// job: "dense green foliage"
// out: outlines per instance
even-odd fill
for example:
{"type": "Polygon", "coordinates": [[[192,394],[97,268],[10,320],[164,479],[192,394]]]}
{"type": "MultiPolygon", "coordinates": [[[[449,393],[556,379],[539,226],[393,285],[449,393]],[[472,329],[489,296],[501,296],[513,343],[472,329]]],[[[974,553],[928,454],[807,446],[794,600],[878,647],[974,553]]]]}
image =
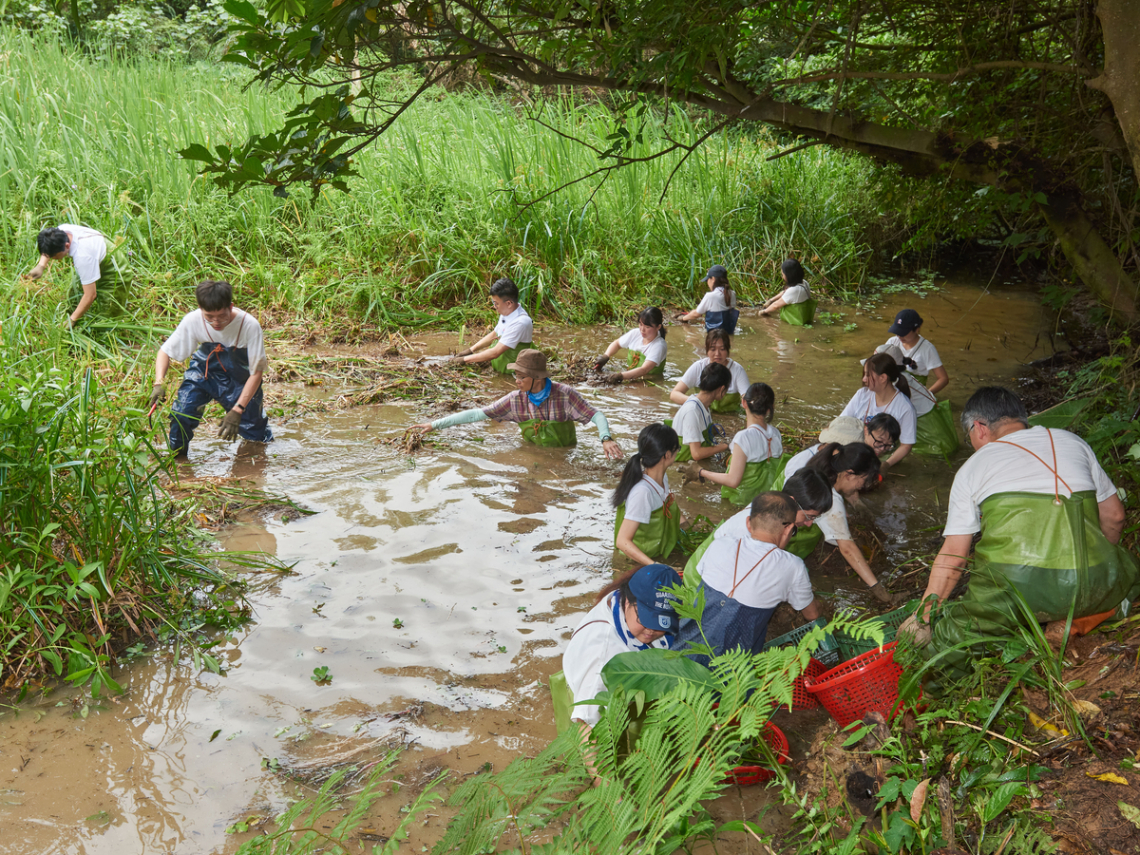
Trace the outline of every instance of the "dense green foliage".
{"type": "MultiPolygon", "coordinates": [[[[361,179],[354,194],[326,193],[311,204],[258,191],[230,199],[173,154],[196,139],[229,143],[277,122],[293,97],[290,91],[242,90],[233,70],[152,60],[92,60],[56,41],[8,33],[0,38],[0,51],[8,53],[7,74],[0,82],[0,248],[9,277],[32,266],[35,233],[43,224],[79,220],[127,242],[136,279],[130,305],[147,313],[186,305],[192,283],[206,274],[234,280],[241,305],[306,317],[357,317],[384,328],[460,322],[472,311],[484,312],[486,282],[508,274],[527,291],[531,310],[579,322],[612,315],[638,303],[666,301],[683,306],[700,298],[704,269],[717,260],[730,266],[746,299],[776,288],[778,264],[789,251],[803,257],[814,278],[850,288],[862,280],[871,250],[857,224],[873,226],[879,214],[864,190],[868,166],[848,156],[818,149],[766,163],[772,145],[740,136],[721,136],[681,164],[681,153],[615,175],[597,191],[583,183],[544,199],[550,191],[594,167],[592,152],[542,127],[502,100],[480,95],[423,99],[385,142],[360,157],[361,179]],[[676,166],[665,202],[659,197],[676,166]]],[[[602,105],[560,99],[541,105],[545,122],[603,146],[610,118],[602,105]]],[[[676,110],[667,126],[655,121],[644,127],[648,151],[668,133],[690,136],[700,131],[676,110]]]]}

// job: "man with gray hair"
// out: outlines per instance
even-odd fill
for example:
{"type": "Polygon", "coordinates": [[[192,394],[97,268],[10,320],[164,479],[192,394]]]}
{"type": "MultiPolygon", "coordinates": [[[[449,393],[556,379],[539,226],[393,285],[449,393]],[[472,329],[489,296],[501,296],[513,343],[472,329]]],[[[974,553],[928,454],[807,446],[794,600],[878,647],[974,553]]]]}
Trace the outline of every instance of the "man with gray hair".
{"type": "Polygon", "coordinates": [[[934,561],[920,616],[910,618],[900,629],[925,646],[928,657],[945,650],[938,663],[952,671],[963,668],[970,655],[968,649],[950,650],[974,636],[1007,636],[1023,618],[1018,593],[1040,622],[1058,622],[1046,634],[1062,641],[1066,619],[1127,613],[1130,602],[1140,596],[1140,571],[1134,558],[1118,546],[1124,522],[1124,505],[1089,445],[1070,431],[1029,426],[1025,407],[1010,390],[1000,387],[978,388],[965,406],[961,421],[975,453],[957,472],[951,490],[943,546],[934,561]],[[965,569],[974,535],[979,532],[971,578],[964,597],[935,611],[932,625],[929,619],[935,600],[944,603],[965,569]]]}

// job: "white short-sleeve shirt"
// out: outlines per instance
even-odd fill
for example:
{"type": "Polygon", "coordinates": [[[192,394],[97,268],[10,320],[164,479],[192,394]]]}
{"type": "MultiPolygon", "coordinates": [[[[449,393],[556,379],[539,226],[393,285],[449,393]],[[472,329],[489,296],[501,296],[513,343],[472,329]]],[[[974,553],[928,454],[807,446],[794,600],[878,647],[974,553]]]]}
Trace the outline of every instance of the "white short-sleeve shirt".
{"type": "Polygon", "coordinates": [[[1088,444],[1078,436],[1065,430],[1032,427],[1005,435],[1000,441],[988,443],[972,455],[955,475],[951,490],[944,536],[976,533],[981,530],[981,503],[991,495],[1008,492],[1026,492],[1040,494],[1069,496],[1072,492],[1095,491],[1098,503],[1117,495],[1115,487],[1088,444]],[[1056,450],[1056,465],[1060,482],[1050,470],[1054,465],[1054,445],[1056,450]]]}
{"type": "MultiPolygon", "coordinates": [[[[730,394],[735,393],[743,395],[750,384],[747,374],[741,365],[730,358],[727,364],[732,379],[726,393],[730,394]]],[[[712,361],[707,357],[703,357],[689,367],[682,376],[681,380],[688,389],[694,389],[698,387],[701,374],[706,366],[712,361]]]]}
{"type": "Polygon", "coordinates": [[[875,394],[870,389],[863,387],[853,396],[840,415],[854,417],[865,423],[879,413],[887,413],[895,417],[901,427],[900,444],[913,445],[916,440],[916,414],[915,407],[907,396],[898,391],[886,405],[881,407],[876,403],[875,394]]]}
{"type": "Polygon", "coordinates": [[[663,476],[664,486],[658,485],[652,478],[645,476],[630,490],[625,503],[625,520],[631,520],[643,525],[649,523],[653,512],[664,506],[670,492],[667,475],[663,476]]]}
{"type": "Polygon", "coordinates": [[[919,340],[913,349],[906,348],[897,335],[889,338],[885,344],[888,346],[893,345],[899,348],[904,356],[915,361],[917,367],[907,368],[913,373],[924,376],[928,375],[934,368],[941,367],[943,364],[934,345],[923,337],[919,336],[919,340]]]}
{"type": "Polygon", "coordinates": [[[62,224],[58,227],[71,236],[71,242],[67,254],[73,259],[75,270],[82,285],[87,285],[97,282],[101,275],[101,263],[107,254],[107,244],[103,235],[96,230],[73,224],[62,224]]]}
{"type": "MultiPolygon", "coordinates": [[[[614,599],[619,595],[615,592],[594,606],[584,617],[576,629],[563,656],[563,671],[574,702],[595,698],[606,689],[602,676],[602,669],[613,657],[621,653],[649,649],[631,634],[625,620],[624,609],[618,608],[618,623],[616,627],[613,618],[614,599]]],[[[600,707],[596,705],[575,706],[571,712],[572,720],[584,722],[592,727],[600,720],[600,707]]],[[[670,636],[665,636],[647,647],[666,648],[670,647],[670,636]]]]}
{"type": "Polygon", "coordinates": [[[770,458],[779,458],[783,453],[782,440],[779,430],[772,425],[763,427],[758,424],[753,424],[736,433],[732,440],[733,454],[737,447],[744,456],[747,463],[761,462],[770,458]]]}
{"type": "Polygon", "coordinates": [[[818,443],[802,451],[790,458],[784,469],[785,482],[803,468],[822,447],[822,443],[818,443]]]}
{"type": "Polygon", "coordinates": [[[680,438],[682,445],[687,445],[693,442],[701,443],[706,440],[705,431],[712,423],[711,411],[700,401],[698,396],[692,395],[679,408],[673,420],[673,427],[680,438]]]}
{"type": "Polygon", "coordinates": [[[806,302],[811,298],[810,287],[807,281],[799,284],[791,286],[785,289],[782,295],[785,304],[791,305],[806,302]]]}
{"type": "Polygon", "coordinates": [[[652,362],[658,365],[662,365],[666,359],[667,347],[665,339],[660,333],[651,341],[647,343],[643,343],[640,329],[636,328],[629,331],[619,338],[619,346],[626,349],[635,351],[644,355],[647,362],[652,362]]]}
{"type": "Polygon", "coordinates": [[[800,558],[770,543],[754,539],[750,535],[742,538],[715,538],[702,557],[697,569],[702,581],[710,587],[751,608],[772,608],[787,601],[798,611],[810,605],[814,597],[806,566],[800,558]]]}
{"type": "Polygon", "coordinates": [[[501,316],[495,328],[495,334],[499,342],[509,348],[514,348],[521,344],[531,344],[533,340],[533,322],[523,307],[519,305],[514,311],[505,316],[501,316]]]}
{"type": "Polygon", "coordinates": [[[722,312],[735,307],[737,303],[734,290],[730,299],[727,303],[724,295],[724,289],[718,287],[706,293],[698,305],[695,311],[699,314],[704,314],[710,312],[722,312]]]}
{"type": "Polygon", "coordinates": [[[161,348],[173,361],[186,362],[203,342],[216,342],[228,348],[233,347],[245,348],[251,373],[264,372],[268,367],[262,330],[257,320],[251,315],[235,307],[233,319],[223,330],[216,330],[207,323],[200,309],[187,314],[161,348]]]}

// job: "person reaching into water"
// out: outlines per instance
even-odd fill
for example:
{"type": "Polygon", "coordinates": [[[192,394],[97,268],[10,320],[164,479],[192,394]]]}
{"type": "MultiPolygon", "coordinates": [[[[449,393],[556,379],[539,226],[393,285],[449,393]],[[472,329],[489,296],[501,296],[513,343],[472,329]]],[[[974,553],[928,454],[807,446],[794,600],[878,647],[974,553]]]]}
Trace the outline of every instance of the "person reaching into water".
{"type": "Polygon", "coordinates": [[[702,372],[708,364],[713,363],[723,365],[729,369],[732,379],[724,396],[709,407],[714,413],[737,413],[740,408],[741,397],[749,386],[749,381],[745,368],[730,358],[731,338],[723,329],[713,329],[706,333],[705,346],[706,356],[693,363],[685,372],[670,393],[670,400],[678,404],[684,404],[689,396],[689,390],[697,386],[702,372]]]}
{"type": "Polygon", "coordinates": [[[37,237],[37,247],[40,253],[39,262],[26,274],[29,279],[36,280],[42,277],[54,260],[59,260],[69,256],[73,259],[76,276],[82,289],[82,295],[76,307],[69,317],[69,323],[74,324],[86,313],[96,299],[98,283],[105,278],[104,266],[111,270],[113,264],[107,259],[108,249],[106,239],[99,231],[81,225],[63,224],[58,227],[46,228],[40,231],[37,237]]]}
{"type": "Polygon", "coordinates": [[[884,343],[888,346],[893,345],[898,347],[903,358],[899,360],[910,374],[920,379],[929,393],[936,394],[949,384],[949,376],[934,345],[919,334],[924,322],[918,312],[912,309],[904,309],[898,313],[888,331],[894,335],[884,343]]]}
{"type": "Polygon", "coordinates": [[[736,297],[728,282],[728,274],[726,268],[720,265],[714,265],[706,272],[706,282],[708,291],[694,310],[687,313],[677,314],[677,320],[687,323],[704,315],[706,330],[722,330],[729,335],[735,334],[739,314],[736,297]]]}
{"type": "Polygon", "coordinates": [[[704,469],[696,460],[686,467],[685,481],[710,482],[721,485],[721,497],[739,506],[749,504],[755,496],[770,489],[782,471],[783,446],[780,431],[769,423],[774,413],[774,391],[766,383],[754,383],[748,389],[743,399],[746,416],[746,427],[734,436],[730,445],[731,453],[727,472],[721,473],[704,469]]]}
{"type": "Polygon", "coordinates": [[[786,478],[790,478],[805,468],[816,471],[831,485],[833,493],[831,510],[819,518],[817,540],[824,539],[838,548],[850,567],[867,585],[871,594],[879,601],[888,604],[893,602],[891,595],[876,577],[859,547],[850,534],[845,502],[877,482],[880,464],[872,449],[862,441],[862,428],[856,420],[842,417],[835,420],[820,436],[823,444],[804,450],[789,461],[785,469],[786,478]]]}
{"type": "Polygon", "coordinates": [[[495,328],[471,347],[455,355],[449,361],[458,364],[470,364],[490,362],[495,371],[504,375],[511,370],[508,364],[515,360],[523,349],[534,349],[532,320],[520,302],[519,290],[511,279],[501,278],[494,282],[490,289],[491,302],[499,318],[495,328]]]}
{"type": "Polygon", "coordinates": [[[617,511],[615,526],[615,547],[639,566],[666,559],[677,543],[680,532],[680,511],[670,490],[666,471],[674,462],[680,446],[676,432],[668,426],[656,422],[643,428],[638,437],[638,451],[627,462],[619,483],[611,498],[612,505],[617,511]]]}
{"type": "Polygon", "coordinates": [[[518,423],[524,440],[545,447],[570,447],[577,443],[575,422],[583,424],[593,423],[597,426],[606,458],[620,459],[624,453],[613,438],[605,415],[588,404],[580,393],[571,387],[551,380],[547,371],[545,354],[533,349],[520,351],[516,361],[506,367],[514,372],[516,389],[487,407],[472,409],[446,416],[428,423],[413,425],[411,429],[424,432],[490,419],[518,423]]]}
{"type": "Polygon", "coordinates": [[[916,430],[917,415],[910,398],[910,388],[902,369],[888,353],[878,353],[867,359],[863,367],[863,386],[851,399],[842,411],[841,416],[850,416],[858,419],[865,424],[880,413],[888,413],[898,421],[901,429],[900,439],[901,443],[884,463],[884,467],[893,467],[909,454],[917,439],[916,430]]]}
{"type": "Polygon", "coordinates": [[[242,439],[266,443],[274,438],[263,405],[262,377],[268,366],[262,330],[257,320],[232,304],[232,286],[226,281],[202,280],[196,287],[198,310],[188,313],[157,353],[155,367],[155,382],[148,403],[152,411],[165,397],[165,380],[171,361],[189,362],[172,407],[169,448],[180,456],[185,455],[207,405],[212,401],[218,402],[226,412],[219,426],[219,436],[224,440],[242,439]]]}
{"type": "Polygon", "coordinates": [[[714,443],[711,405],[723,397],[732,379],[728,367],[715,363],[709,363],[702,371],[696,394],[689,396],[678,410],[672,422],[680,438],[682,446],[677,456],[677,462],[686,462],[690,460],[703,460],[728,449],[727,443],[714,443]]]}
{"type": "Polygon", "coordinates": [[[667,347],[665,339],[664,319],[661,310],[656,307],[647,307],[638,317],[639,327],[629,331],[611,343],[603,355],[596,361],[594,368],[600,372],[611,358],[622,348],[629,351],[628,369],[603,375],[601,382],[615,385],[626,381],[644,378],[650,374],[663,376],[667,347]]]}
{"type": "Polygon", "coordinates": [[[784,288],[781,293],[770,298],[763,303],[759,314],[768,315],[778,312],[786,306],[801,304],[805,303],[812,299],[810,287],[801,264],[796,259],[790,258],[781,263],[781,274],[784,284],[784,288]]]}

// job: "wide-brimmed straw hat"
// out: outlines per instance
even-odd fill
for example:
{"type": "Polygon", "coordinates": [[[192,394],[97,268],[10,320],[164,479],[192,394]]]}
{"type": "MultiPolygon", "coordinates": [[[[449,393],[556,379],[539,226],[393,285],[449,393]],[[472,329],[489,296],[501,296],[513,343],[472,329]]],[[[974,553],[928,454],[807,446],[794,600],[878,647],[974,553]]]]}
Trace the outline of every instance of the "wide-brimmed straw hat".
{"type": "Polygon", "coordinates": [[[546,367],[546,356],[541,352],[534,349],[527,349],[520,352],[516,358],[516,362],[508,364],[507,369],[538,379],[545,379],[549,377],[546,367]]]}

